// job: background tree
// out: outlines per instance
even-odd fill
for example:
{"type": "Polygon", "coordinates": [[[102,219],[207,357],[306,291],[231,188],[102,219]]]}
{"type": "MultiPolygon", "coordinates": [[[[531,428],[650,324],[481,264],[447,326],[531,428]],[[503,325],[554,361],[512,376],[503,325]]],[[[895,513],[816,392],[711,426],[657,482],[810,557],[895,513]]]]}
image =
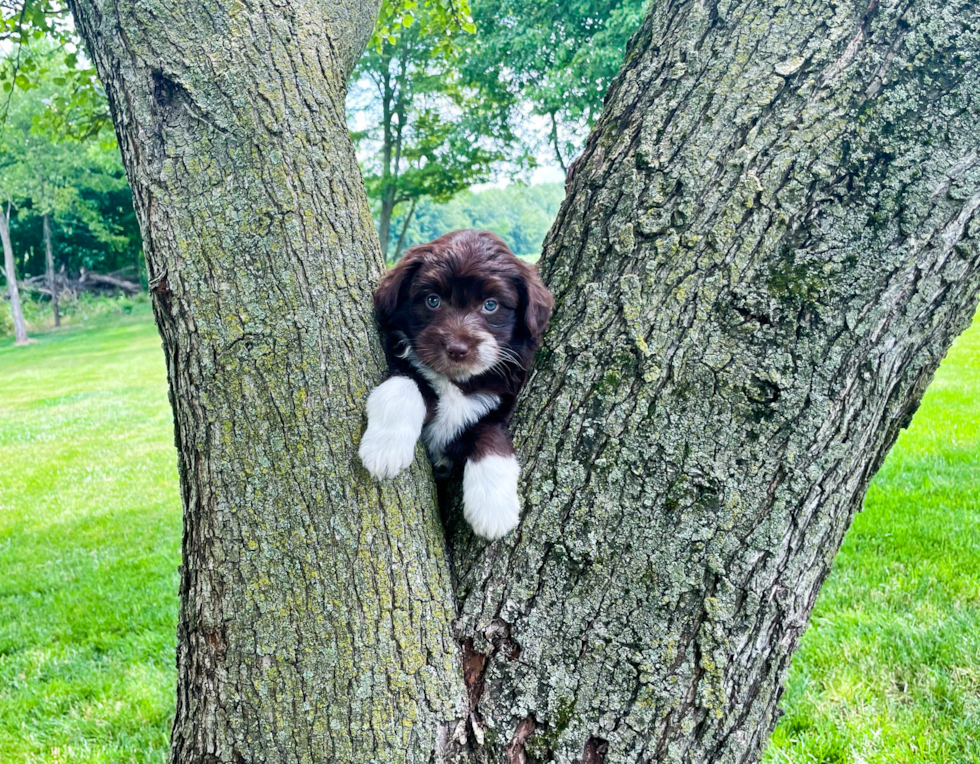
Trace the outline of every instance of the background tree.
{"type": "Polygon", "coordinates": [[[32,46],[33,79],[23,88],[12,89],[0,138],[0,189],[15,205],[16,216],[9,220],[8,232],[18,272],[24,277],[45,271],[56,325],[60,322],[54,273],[59,265],[76,269],[120,264],[134,265],[133,253],[139,254],[138,230],[128,204],[131,200],[115,141],[108,125],[103,121],[101,128],[84,132],[64,132],[62,109],[85,108],[71,105],[63,94],[73,76],[63,62],[60,48],[41,39],[32,46]],[[96,257],[78,258],[78,246],[85,241],[96,257]],[[112,213],[112,203],[122,205],[123,213],[112,213]]]}
{"type": "Polygon", "coordinates": [[[369,3],[208,4],[207,13],[190,14],[165,2],[73,0],[74,12],[106,85],[142,225],[174,406],[185,523],[173,761],[637,761],[754,761],[774,722],[782,679],[831,560],[871,478],[956,333],[970,321],[980,288],[980,162],[976,136],[980,10],[973,2],[865,6],[752,0],[655,4],[635,39],[583,155],[573,167],[566,200],[544,249],[543,272],[557,297],[554,323],[514,424],[524,462],[522,527],[503,542],[481,546],[446,507],[452,542],[447,549],[429,475],[420,460],[403,479],[371,484],[354,459],[367,390],[382,374],[369,291],[382,266],[343,120],[344,84],[377,10],[369,3]]]}
{"type": "Polygon", "coordinates": [[[4,273],[7,284],[7,291],[10,304],[15,334],[15,344],[24,346],[29,340],[21,303],[17,281],[17,271],[13,248],[11,242],[9,225],[12,203],[8,199],[0,213],[0,243],[3,249],[4,257],[4,273]]]}
{"type": "Polygon", "coordinates": [[[475,183],[489,179],[494,165],[502,161],[514,140],[505,115],[460,69],[463,39],[472,35],[472,23],[435,4],[417,7],[414,12],[399,19],[362,55],[353,77],[349,104],[359,149],[368,192],[378,204],[378,232],[386,255],[391,251],[396,258],[404,243],[406,229],[420,200],[446,201],[475,183]],[[400,207],[402,223],[399,231],[391,231],[391,217],[400,207]]]}
{"type": "Polygon", "coordinates": [[[526,124],[519,133],[533,150],[545,147],[564,171],[583,147],[586,135],[600,113],[603,99],[613,79],[622,66],[626,43],[641,21],[648,0],[473,0],[473,14],[477,32],[476,39],[470,42],[461,64],[467,75],[480,82],[486,97],[498,103],[508,104],[513,122],[525,123],[527,113],[543,118],[548,128],[540,135],[526,124]]]}

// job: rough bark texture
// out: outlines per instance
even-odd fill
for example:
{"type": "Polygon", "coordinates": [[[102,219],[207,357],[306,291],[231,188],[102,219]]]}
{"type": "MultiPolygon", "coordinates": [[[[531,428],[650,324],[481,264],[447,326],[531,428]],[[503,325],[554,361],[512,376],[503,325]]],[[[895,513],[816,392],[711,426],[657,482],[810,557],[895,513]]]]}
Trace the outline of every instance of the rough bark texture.
{"type": "Polygon", "coordinates": [[[383,268],[379,248],[344,117],[345,81],[371,30],[378,2],[214,2],[190,4],[137,0],[76,0],[71,6],[107,91],[142,230],[156,315],[166,353],[184,510],[184,532],[178,658],[178,697],[171,756],[173,762],[429,761],[439,720],[457,715],[464,694],[450,629],[453,612],[449,575],[431,478],[421,458],[408,476],[383,486],[371,483],[356,458],[367,391],[380,380],[383,361],[371,310],[371,291],[383,268]]]}
{"type": "Polygon", "coordinates": [[[515,429],[524,464],[524,521],[513,537],[487,547],[458,534],[453,549],[461,612],[457,631],[482,665],[474,700],[486,761],[754,762],[776,719],[782,681],[821,584],[874,472],[914,410],[939,360],[973,314],[980,285],[980,160],[978,154],[980,6],[973,2],[659,1],[634,40],[600,121],[568,180],[568,195],[546,245],[541,270],[558,298],[553,324],[522,402],[515,429]]]}
{"type": "Polygon", "coordinates": [[[60,326],[59,296],[57,287],[55,282],[56,276],[54,265],[51,228],[50,223],[50,215],[46,212],[43,216],[43,238],[45,247],[46,261],[46,284],[51,296],[52,309],[55,327],[60,326]]]}
{"type": "Polygon", "coordinates": [[[72,6],[107,88],[140,218],[171,383],[185,514],[174,762],[418,761],[435,758],[490,762],[738,762],[755,760],[774,722],[782,680],[816,594],[871,478],[954,336],[970,320],[979,289],[978,5],[966,2],[659,1],[639,32],[584,155],[572,167],[566,201],[545,249],[543,273],[557,295],[555,318],[514,427],[524,463],[524,524],[512,537],[487,547],[456,523],[451,556],[459,609],[454,617],[443,537],[425,467],[379,489],[355,465],[363,402],[381,367],[368,294],[382,266],[343,118],[343,82],[370,28],[371,3],[210,2],[187,9],[160,2],[74,0],[72,6]]]}
{"type": "Polygon", "coordinates": [[[29,339],[21,305],[16,275],[16,266],[9,228],[9,210],[5,213],[0,209],[0,241],[2,245],[4,257],[4,270],[6,277],[8,294],[15,331],[15,345],[22,345],[28,343],[29,339]]]}

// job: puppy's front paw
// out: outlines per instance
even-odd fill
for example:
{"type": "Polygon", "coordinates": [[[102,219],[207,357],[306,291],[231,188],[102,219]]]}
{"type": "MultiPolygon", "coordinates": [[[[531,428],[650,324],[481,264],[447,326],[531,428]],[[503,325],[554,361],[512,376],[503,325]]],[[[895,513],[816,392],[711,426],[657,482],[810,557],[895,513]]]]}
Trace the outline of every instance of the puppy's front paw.
{"type": "Polygon", "coordinates": [[[464,517],[477,535],[490,540],[500,539],[518,525],[520,509],[517,489],[519,466],[515,456],[488,455],[476,461],[468,461],[464,467],[463,489],[464,517]]]}
{"type": "Polygon", "coordinates": [[[378,479],[394,477],[409,466],[413,460],[417,438],[402,430],[385,431],[378,428],[369,428],[362,439],[358,452],[364,466],[372,476],[378,479]]]}
{"type": "Polygon", "coordinates": [[[424,401],[415,382],[408,377],[396,376],[379,385],[370,395],[367,403],[368,427],[361,441],[358,452],[362,462],[370,474],[377,479],[394,477],[410,465],[414,457],[415,447],[421,432],[426,410],[424,401]]]}

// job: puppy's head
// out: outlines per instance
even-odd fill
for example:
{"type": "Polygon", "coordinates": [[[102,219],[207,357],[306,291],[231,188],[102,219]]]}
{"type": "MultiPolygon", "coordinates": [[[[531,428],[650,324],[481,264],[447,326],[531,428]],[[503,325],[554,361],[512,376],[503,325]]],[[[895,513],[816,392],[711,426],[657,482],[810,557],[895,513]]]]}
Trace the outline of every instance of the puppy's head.
{"type": "Polygon", "coordinates": [[[385,276],[375,293],[376,308],[383,328],[403,339],[422,363],[442,375],[460,381],[512,364],[518,367],[526,367],[548,323],[553,301],[534,268],[516,258],[500,238],[487,231],[463,230],[447,234],[427,244],[410,248],[385,276]]]}

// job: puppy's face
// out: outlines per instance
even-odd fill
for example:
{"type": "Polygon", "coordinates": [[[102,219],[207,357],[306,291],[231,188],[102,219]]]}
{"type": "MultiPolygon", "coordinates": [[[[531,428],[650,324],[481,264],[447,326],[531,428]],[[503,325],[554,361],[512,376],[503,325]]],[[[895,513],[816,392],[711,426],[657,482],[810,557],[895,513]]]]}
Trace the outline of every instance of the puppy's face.
{"type": "Polygon", "coordinates": [[[508,364],[526,365],[528,350],[533,352],[548,321],[552,302],[551,295],[540,281],[534,268],[518,260],[500,239],[489,232],[466,230],[448,234],[428,244],[410,249],[386,275],[375,294],[376,305],[383,326],[405,340],[422,363],[440,374],[460,382],[508,364]]]}

